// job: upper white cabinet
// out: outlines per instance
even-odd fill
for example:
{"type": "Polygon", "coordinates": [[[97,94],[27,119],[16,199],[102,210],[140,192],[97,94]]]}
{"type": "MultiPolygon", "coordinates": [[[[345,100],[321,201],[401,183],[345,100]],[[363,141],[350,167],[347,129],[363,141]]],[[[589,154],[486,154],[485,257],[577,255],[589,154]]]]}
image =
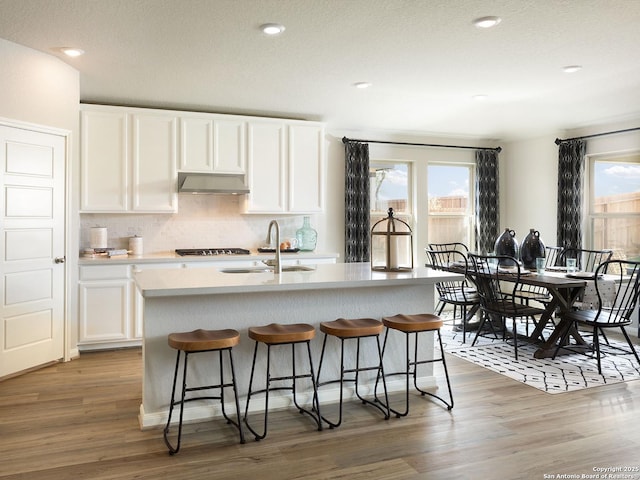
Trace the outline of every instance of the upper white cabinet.
{"type": "Polygon", "coordinates": [[[245,174],[250,193],[245,197],[245,212],[260,214],[309,214],[323,212],[324,168],[324,125],[316,122],[162,110],[83,104],[81,109],[81,213],[102,212],[172,213],[177,211],[177,171],[236,175],[245,174]]]}
{"type": "Polygon", "coordinates": [[[160,111],[107,106],[81,105],[81,212],[107,212],[170,213],[177,211],[177,116],[160,111]]]}
{"type": "Polygon", "coordinates": [[[246,123],[244,119],[231,116],[204,114],[198,115],[190,114],[180,116],[180,163],[179,170],[187,172],[208,172],[226,174],[244,174],[246,169],[246,123]]]}
{"type": "Polygon", "coordinates": [[[248,150],[247,173],[250,192],[246,200],[246,213],[314,213],[323,211],[324,157],[324,126],[318,123],[268,120],[250,120],[248,124],[248,150]]]}

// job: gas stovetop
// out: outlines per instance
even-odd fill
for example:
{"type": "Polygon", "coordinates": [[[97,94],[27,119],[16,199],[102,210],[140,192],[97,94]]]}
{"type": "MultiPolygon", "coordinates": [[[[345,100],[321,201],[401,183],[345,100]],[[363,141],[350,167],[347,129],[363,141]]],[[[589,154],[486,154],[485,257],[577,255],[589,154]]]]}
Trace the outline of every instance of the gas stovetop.
{"type": "Polygon", "coordinates": [[[176,254],[183,256],[203,256],[226,255],[246,255],[250,254],[250,250],[239,248],[201,248],[197,249],[175,249],[176,254]]]}

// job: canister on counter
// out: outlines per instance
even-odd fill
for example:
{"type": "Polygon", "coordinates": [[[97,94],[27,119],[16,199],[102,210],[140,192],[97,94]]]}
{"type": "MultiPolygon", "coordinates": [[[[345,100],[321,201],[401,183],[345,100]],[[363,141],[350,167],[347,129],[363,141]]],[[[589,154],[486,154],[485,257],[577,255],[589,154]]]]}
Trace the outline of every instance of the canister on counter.
{"type": "Polygon", "coordinates": [[[108,238],[107,233],[107,227],[92,227],[90,231],[90,248],[98,250],[107,248],[107,242],[108,238]]]}
{"type": "Polygon", "coordinates": [[[143,254],[143,238],[136,235],[137,236],[131,237],[129,239],[129,249],[130,255],[132,255],[139,256],[143,254]]]}

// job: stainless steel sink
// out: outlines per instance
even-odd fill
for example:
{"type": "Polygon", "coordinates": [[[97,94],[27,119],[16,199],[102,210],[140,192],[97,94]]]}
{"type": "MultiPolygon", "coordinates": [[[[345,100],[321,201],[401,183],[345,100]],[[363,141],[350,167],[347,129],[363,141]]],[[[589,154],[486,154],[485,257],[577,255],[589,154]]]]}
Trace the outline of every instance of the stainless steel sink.
{"type": "MultiPolygon", "coordinates": [[[[226,268],[218,270],[222,273],[272,273],[274,269],[265,267],[248,267],[246,268],[226,268]]],[[[282,266],[282,272],[304,272],[313,271],[316,269],[314,267],[301,265],[295,265],[291,266],[282,266]]]]}

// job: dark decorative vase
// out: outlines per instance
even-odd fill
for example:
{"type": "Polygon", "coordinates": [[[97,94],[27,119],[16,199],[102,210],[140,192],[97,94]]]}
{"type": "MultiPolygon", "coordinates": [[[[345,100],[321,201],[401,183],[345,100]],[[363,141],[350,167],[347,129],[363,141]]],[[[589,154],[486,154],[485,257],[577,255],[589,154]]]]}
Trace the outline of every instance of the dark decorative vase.
{"type": "MultiPolygon", "coordinates": [[[[494,248],[496,255],[502,255],[514,257],[515,259],[519,259],[519,243],[515,236],[516,232],[507,228],[506,228],[502,235],[498,237],[495,243],[494,248]]],[[[515,266],[515,262],[511,260],[501,260],[499,264],[502,266],[515,266]]]]}
{"type": "Polygon", "coordinates": [[[525,267],[530,268],[536,268],[536,258],[541,258],[545,257],[545,247],[540,237],[540,233],[534,229],[530,229],[530,233],[526,236],[521,245],[520,250],[520,257],[525,267]]]}

